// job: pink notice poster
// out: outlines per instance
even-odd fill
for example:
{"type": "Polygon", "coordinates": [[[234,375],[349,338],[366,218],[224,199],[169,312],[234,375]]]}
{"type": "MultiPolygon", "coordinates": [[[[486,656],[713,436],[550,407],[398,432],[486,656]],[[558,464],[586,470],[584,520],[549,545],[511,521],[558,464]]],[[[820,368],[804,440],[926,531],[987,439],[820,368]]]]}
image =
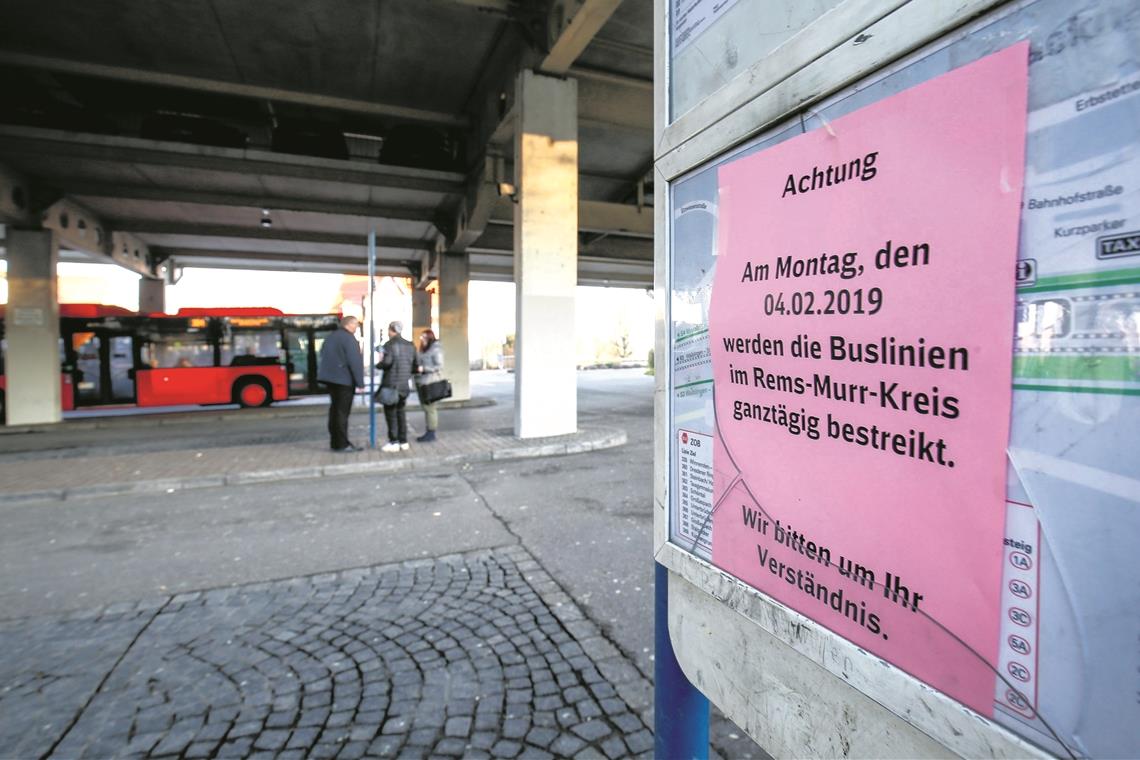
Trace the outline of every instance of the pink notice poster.
{"type": "Polygon", "coordinates": [[[717,428],[712,554],[715,565],[983,714],[991,714],[998,646],[1016,258],[1024,163],[1028,45],[1019,44],[843,117],[816,130],[719,169],[719,248],[710,317],[717,428]]]}

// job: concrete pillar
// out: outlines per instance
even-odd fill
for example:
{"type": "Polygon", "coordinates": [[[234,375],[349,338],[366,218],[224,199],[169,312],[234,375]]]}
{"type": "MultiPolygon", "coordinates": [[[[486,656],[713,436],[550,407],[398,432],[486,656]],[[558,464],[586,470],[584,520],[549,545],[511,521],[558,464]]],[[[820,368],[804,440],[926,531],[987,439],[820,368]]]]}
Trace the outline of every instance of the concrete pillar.
{"type": "Polygon", "coordinates": [[[469,267],[467,254],[444,254],[440,261],[439,288],[439,335],[445,358],[443,376],[451,382],[454,400],[470,399],[470,362],[468,340],[468,297],[469,267]]]}
{"type": "Polygon", "coordinates": [[[146,277],[141,277],[139,281],[139,302],[138,311],[142,313],[165,313],[165,281],[146,277]]]}
{"type": "Polygon", "coordinates": [[[418,347],[419,336],[426,330],[432,328],[432,316],[431,312],[432,300],[432,295],[430,291],[418,288],[412,290],[412,339],[418,347]]]}
{"type": "Polygon", "coordinates": [[[577,84],[574,79],[560,79],[525,70],[518,78],[515,105],[519,116],[515,140],[515,182],[517,198],[514,215],[514,274],[516,285],[516,330],[515,435],[521,439],[574,433],[577,428],[577,405],[575,339],[575,290],[577,282],[578,202],[577,84]]]}
{"type": "Polygon", "coordinates": [[[9,229],[7,235],[8,284],[9,292],[4,326],[6,339],[5,362],[6,389],[5,406],[7,424],[28,424],[55,423],[61,420],[61,385],[59,313],[56,267],[58,259],[58,243],[54,232],[9,229]]]}

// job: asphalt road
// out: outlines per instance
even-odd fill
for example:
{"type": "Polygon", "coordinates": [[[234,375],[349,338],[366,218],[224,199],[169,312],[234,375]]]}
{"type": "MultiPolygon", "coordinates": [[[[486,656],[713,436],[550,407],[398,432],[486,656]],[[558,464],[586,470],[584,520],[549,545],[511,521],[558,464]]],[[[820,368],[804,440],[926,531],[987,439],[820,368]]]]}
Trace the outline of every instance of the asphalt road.
{"type": "MultiPolygon", "coordinates": [[[[0,536],[0,618],[40,615],[166,594],[307,575],[521,543],[618,648],[648,675],[653,670],[652,455],[652,379],[639,370],[580,372],[579,376],[579,419],[625,428],[630,443],[615,449],[572,456],[461,466],[416,473],[272,483],[170,493],[0,507],[5,530],[0,536]]],[[[85,451],[118,451],[229,446],[288,437],[319,439],[326,435],[321,415],[273,419],[80,431],[68,436],[0,436],[0,457],[82,456],[85,451]]],[[[450,429],[511,427],[513,376],[503,373],[477,373],[474,394],[499,402],[489,407],[445,411],[441,415],[441,437],[450,429]]],[[[714,727],[715,746],[730,757],[758,756],[757,749],[723,720],[714,727]]],[[[352,421],[366,435],[368,418],[357,409],[352,421]]]]}

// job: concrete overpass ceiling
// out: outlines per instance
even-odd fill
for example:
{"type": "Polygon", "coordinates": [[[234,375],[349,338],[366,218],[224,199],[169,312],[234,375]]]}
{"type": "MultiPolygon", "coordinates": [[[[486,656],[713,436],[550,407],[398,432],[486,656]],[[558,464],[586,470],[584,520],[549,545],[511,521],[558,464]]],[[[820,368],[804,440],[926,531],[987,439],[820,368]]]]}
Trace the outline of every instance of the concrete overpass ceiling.
{"type": "MultiPolygon", "coordinates": [[[[485,149],[478,136],[492,134],[497,93],[512,91],[516,69],[554,60],[579,82],[580,197],[584,201],[632,205],[652,154],[652,1],[643,0],[567,2],[565,8],[602,7],[601,25],[548,39],[552,0],[324,0],[314,3],[272,0],[254,5],[213,0],[111,0],[80,4],[61,0],[0,0],[0,75],[6,83],[4,108],[0,109],[0,163],[29,178],[40,208],[64,199],[91,211],[109,230],[135,233],[157,259],[196,264],[361,272],[365,233],[376,225],[385,266],[399,269],[434,247],[465,196],[485,149]],[[261,226],[261,209],[270,209],[271,227],[261,226]]],[[[621,226],[596,230],[599,221],[626,217],[604,212],[582,236],[580,280],[629,275],[651,283],[651,244],[621,226]],[[589,259],[626,261],[631,270],[603,271],[589,259]]],[[[474,244],[498,263],[472,266],[472,277],[499,277],[512,249],[510,222],[499,217],[474,244]]]]}
{"type": "Polygon", "coordinates": [[[579,58],[576,65],[582,68],[590,68],[613,72],[650,82],[650,91],[653,77],[653,2],[633,2],[626,0],[621,3],[605,25],[579,58]]]}
{"type": "Polygon", "coordinates": [[[323,0],[319,3],[300,3],[289,0],[267,0],[255,4],[215,2],[211,0],[112,0],[95,3],[74,3],[67,0],[12,0],[4,3],[6,23],[0,33],[0,49],[134,69],[367,100],[390,101],[413,107],[460,113],[480,68],[460,63],[482,61],[509,19],[465,5],[404,0],[362,3],[355,0],[323,0]]]}
{"type": "Polygon", "coordinates": [[[646,158],[642,151],[647,143],[646,134],[640,131],[610,128],[593,124],[579,124],[580,146],[579,151],[579,164],[581,173],[593,179],[607,179],[630,184],[644,165],[646,158]]]}

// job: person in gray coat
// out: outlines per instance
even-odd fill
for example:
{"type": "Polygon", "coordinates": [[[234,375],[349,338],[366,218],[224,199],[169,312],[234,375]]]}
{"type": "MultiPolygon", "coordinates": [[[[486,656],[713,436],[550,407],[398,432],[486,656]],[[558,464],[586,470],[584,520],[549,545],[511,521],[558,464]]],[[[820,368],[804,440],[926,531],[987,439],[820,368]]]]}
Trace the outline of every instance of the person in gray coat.
{"type": "Polygon", "coordinates": [[[409,391],[409,384],[416,362],[416,351],[412,343],[401,336],[403,325],[400,321],[394,321],[389,324],[388,330],[389,340],[384,344],[382,358],[377,366],[383,370],[383,374],[380,385],[381,391],[386,388],[393,388],[396,392],[396,402],[383,405],[388,429],[389,442],[382,447],[381,451],[390,452],[408,449],[406,413],[405,405],[409,391]]]}
{"type": "Polygon", "coordinates": [[[328,427],[331,449],[340,452],[350,452],[358,450],[348,439],[348,420],[356,388],[364,387],[363,361],[359,345],[354,335],[360,322],[356,317],[346,316],[340,322],[341,329],[336,329],[325,338],[319,354],[318,380],[327,386],[330,396],[328,427]]]}
{"type": "MultiPolygon", "coordinates": [[[[441,373],[444,361],[444,357],[442,347],[431,329],[426,329],[421,334],[419,340],[419,355],[418,373],[416,377],[416,386],[424,386],[443,379],[441,373]]],[[[425,415],[426,432],[417,438],[417,442],[431,442],[436,440],[436,432],[438,425],[438,402],[427,404],[420,401],[425,415]]]]}

